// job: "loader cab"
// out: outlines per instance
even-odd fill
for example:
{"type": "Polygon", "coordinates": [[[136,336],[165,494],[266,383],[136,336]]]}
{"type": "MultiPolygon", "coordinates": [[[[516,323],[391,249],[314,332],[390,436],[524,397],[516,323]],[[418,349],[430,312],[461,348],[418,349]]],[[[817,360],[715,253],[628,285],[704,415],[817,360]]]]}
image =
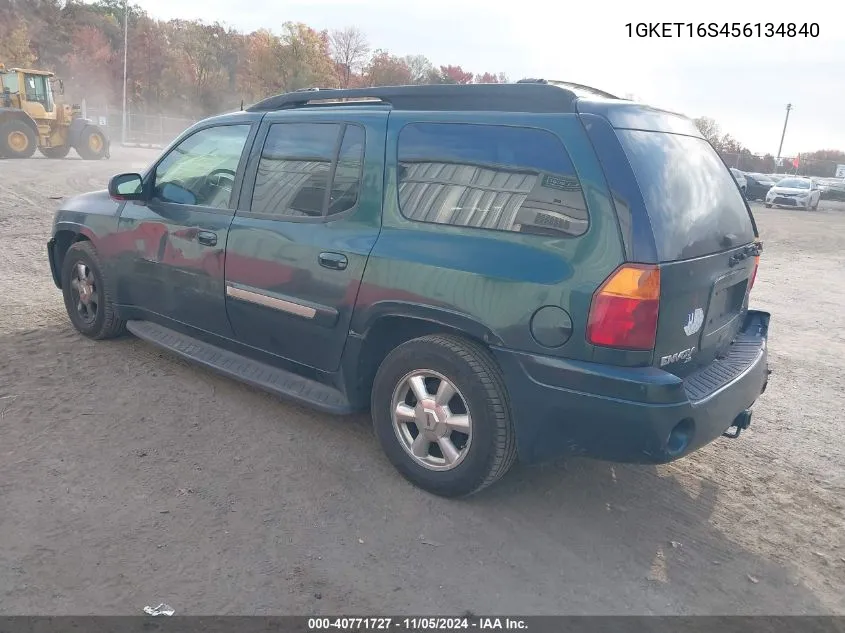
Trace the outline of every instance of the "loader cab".
{"type": "Polygon", "coordinates": [[[35,119],[54,118],[56,110],[52,83],[53,73],[34,70],[14,68],[10,69],[0,69],[0,80],[3,84],[0,88],[0,99],[5,107],[18,107],[35,119]]]}
{"type": "Polygon", "coordinates": [[[52,77],[52,73],[25,71],[22,72],[24,92],[26,101],[30,104],[39,103],[47,114],[54,112],[55,106],[50,78],[52,77]]]}

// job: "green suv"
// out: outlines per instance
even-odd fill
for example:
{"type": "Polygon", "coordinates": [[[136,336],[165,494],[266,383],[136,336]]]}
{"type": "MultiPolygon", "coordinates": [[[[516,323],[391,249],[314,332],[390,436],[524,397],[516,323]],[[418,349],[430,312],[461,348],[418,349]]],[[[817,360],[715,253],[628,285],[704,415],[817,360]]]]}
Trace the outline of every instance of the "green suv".
{"type": "Polygon", "coordinates": [[[48,250],[52,273],[76,330],[96,340],[130,333],[203,365],[326,412],[342,414],[370,409],[377,437],[391,462],[408,480],[436,494],[455,496],[473,493],[499,479],[517,459],[530,463],[569,453],[620,461],[658,463],[674,460],[723,435],[735,437],[750,424],[750,406],[766,388],[768,314],[747,309],[761,247],[752,215],[729,170],[688,119],[575,84],[530,80],[513,84],[422,86],[303,91],[269,98],[243,111],[204,120],[183,133],[145,173],[115,175],[106,190],[67,200],[57,213],[48,250]]]}

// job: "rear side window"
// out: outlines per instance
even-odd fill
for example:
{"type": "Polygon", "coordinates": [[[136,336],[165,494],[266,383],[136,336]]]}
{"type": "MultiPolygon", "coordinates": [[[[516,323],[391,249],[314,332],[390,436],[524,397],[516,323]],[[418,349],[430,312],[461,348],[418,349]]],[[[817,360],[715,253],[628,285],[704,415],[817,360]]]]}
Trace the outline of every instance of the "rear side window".
{"type": "Polygon", "coordinates": [[[586,232],[589,223],[586,203],[572,163],[561,141],[552,133],[541,129],[490,125],[437,123],[415,123],[403,127],[398,140],[398,162],[399,203],[402,215],[410,220],[476,228],[557,236],[578,236],[586,232]]]}
{"type": "Polygon", "coordinates": [[[363,161],[365,132],[360,126],[335,123],[282,123],[272,125],[265,142],[258,168],[251,207],[251,213],[289,218],[319,218],[346,212],[357,205],[363,161]]]}
{"type": "Polygon", "coordinates": [[[754,240],[754,228],[743,198],[731,174],[710,144],[706,140],[694,137],[660,132],[632,130],[617,130],[617,134],[625,150],[643,196],[653,229],[659,260],[666,261],[694,258],[726,250],[754,240]]]}

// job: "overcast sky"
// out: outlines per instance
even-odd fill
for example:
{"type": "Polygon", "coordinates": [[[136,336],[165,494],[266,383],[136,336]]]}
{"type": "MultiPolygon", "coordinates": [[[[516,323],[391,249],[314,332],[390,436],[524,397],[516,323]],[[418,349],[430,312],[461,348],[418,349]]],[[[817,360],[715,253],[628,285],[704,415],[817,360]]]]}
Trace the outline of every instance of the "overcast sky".
{"type": "Polygon", "coordinates": [[[615,0],[570,2],[451,0],[133,0],[155,17],[218,20],[245,31],[266,27],[276,31],[284,21],[302,21],[319,30],[354,25],[365,31],[374,48],[385,48],[396,54],[425,54],[434,64],[456,64],[474,72],[504,72],[513,80],[530,75],[589,84],[620,95],[632,93],[640,100],[692,116],[709,116],[755,153],[777,153],[787,102],[793,104],[782,155],[819,149],[845,149],[845,22],[836,16],[833,0],[742,2],[722,0],[683,3],[669,0],[615,0]],[[818,22],[820,33],[818,38],[628,38],[627,22],[742,22],[818,22]]]}

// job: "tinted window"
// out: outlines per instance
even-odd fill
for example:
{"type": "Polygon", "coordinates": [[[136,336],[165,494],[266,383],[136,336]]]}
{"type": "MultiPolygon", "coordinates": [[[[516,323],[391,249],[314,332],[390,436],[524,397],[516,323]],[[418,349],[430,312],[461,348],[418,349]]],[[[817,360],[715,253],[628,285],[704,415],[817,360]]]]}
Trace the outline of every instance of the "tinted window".
{"type": "Polygon", "coordinates": [[[398,173],[400,210],[405,217],[419,221],[489,229],[561,236],[582,235],[588,228],[588,218],[585,200],[572,163],[561,142],[554,134],[539,129],[486,125],[420,123],[407,125],[400,134],[398,146],[398,173]]]}
{"type": "Polygon", "coordinates": [[[364,148],[364,130],[357,126],[339,124],[291,123],[271,125],[260,160],[253,197],[251,211],[255,213],[293,217],[321,217],[327,213],[336,214],[352,208],[357,202],[364,148]],[[327,190],[334,171],[331,192],[327,198],[327,190]],[[344,138],[338,147],[341,133],[344,138]]]}
{"type": "Polygon", "coordinates": [[[181,204],[198,205],[214,208],[229,208],[237,169],[250,129],[250,125],[231,125],[203,129],[186,138],[169,152],[156,168],[154,182],[154,197],[166,202],[181,204]]]}
{"type": "Polygon", "coordinates": [[[653,229],[659,258],[663,261],[691,258],[713,253],[753,241],[754,235],[752,222],[741,194],[731,174],[710,144],[700,138],[667,133],[631,130],[617,130],[618,135],[626,152],[644,198],[653,229]]]}

